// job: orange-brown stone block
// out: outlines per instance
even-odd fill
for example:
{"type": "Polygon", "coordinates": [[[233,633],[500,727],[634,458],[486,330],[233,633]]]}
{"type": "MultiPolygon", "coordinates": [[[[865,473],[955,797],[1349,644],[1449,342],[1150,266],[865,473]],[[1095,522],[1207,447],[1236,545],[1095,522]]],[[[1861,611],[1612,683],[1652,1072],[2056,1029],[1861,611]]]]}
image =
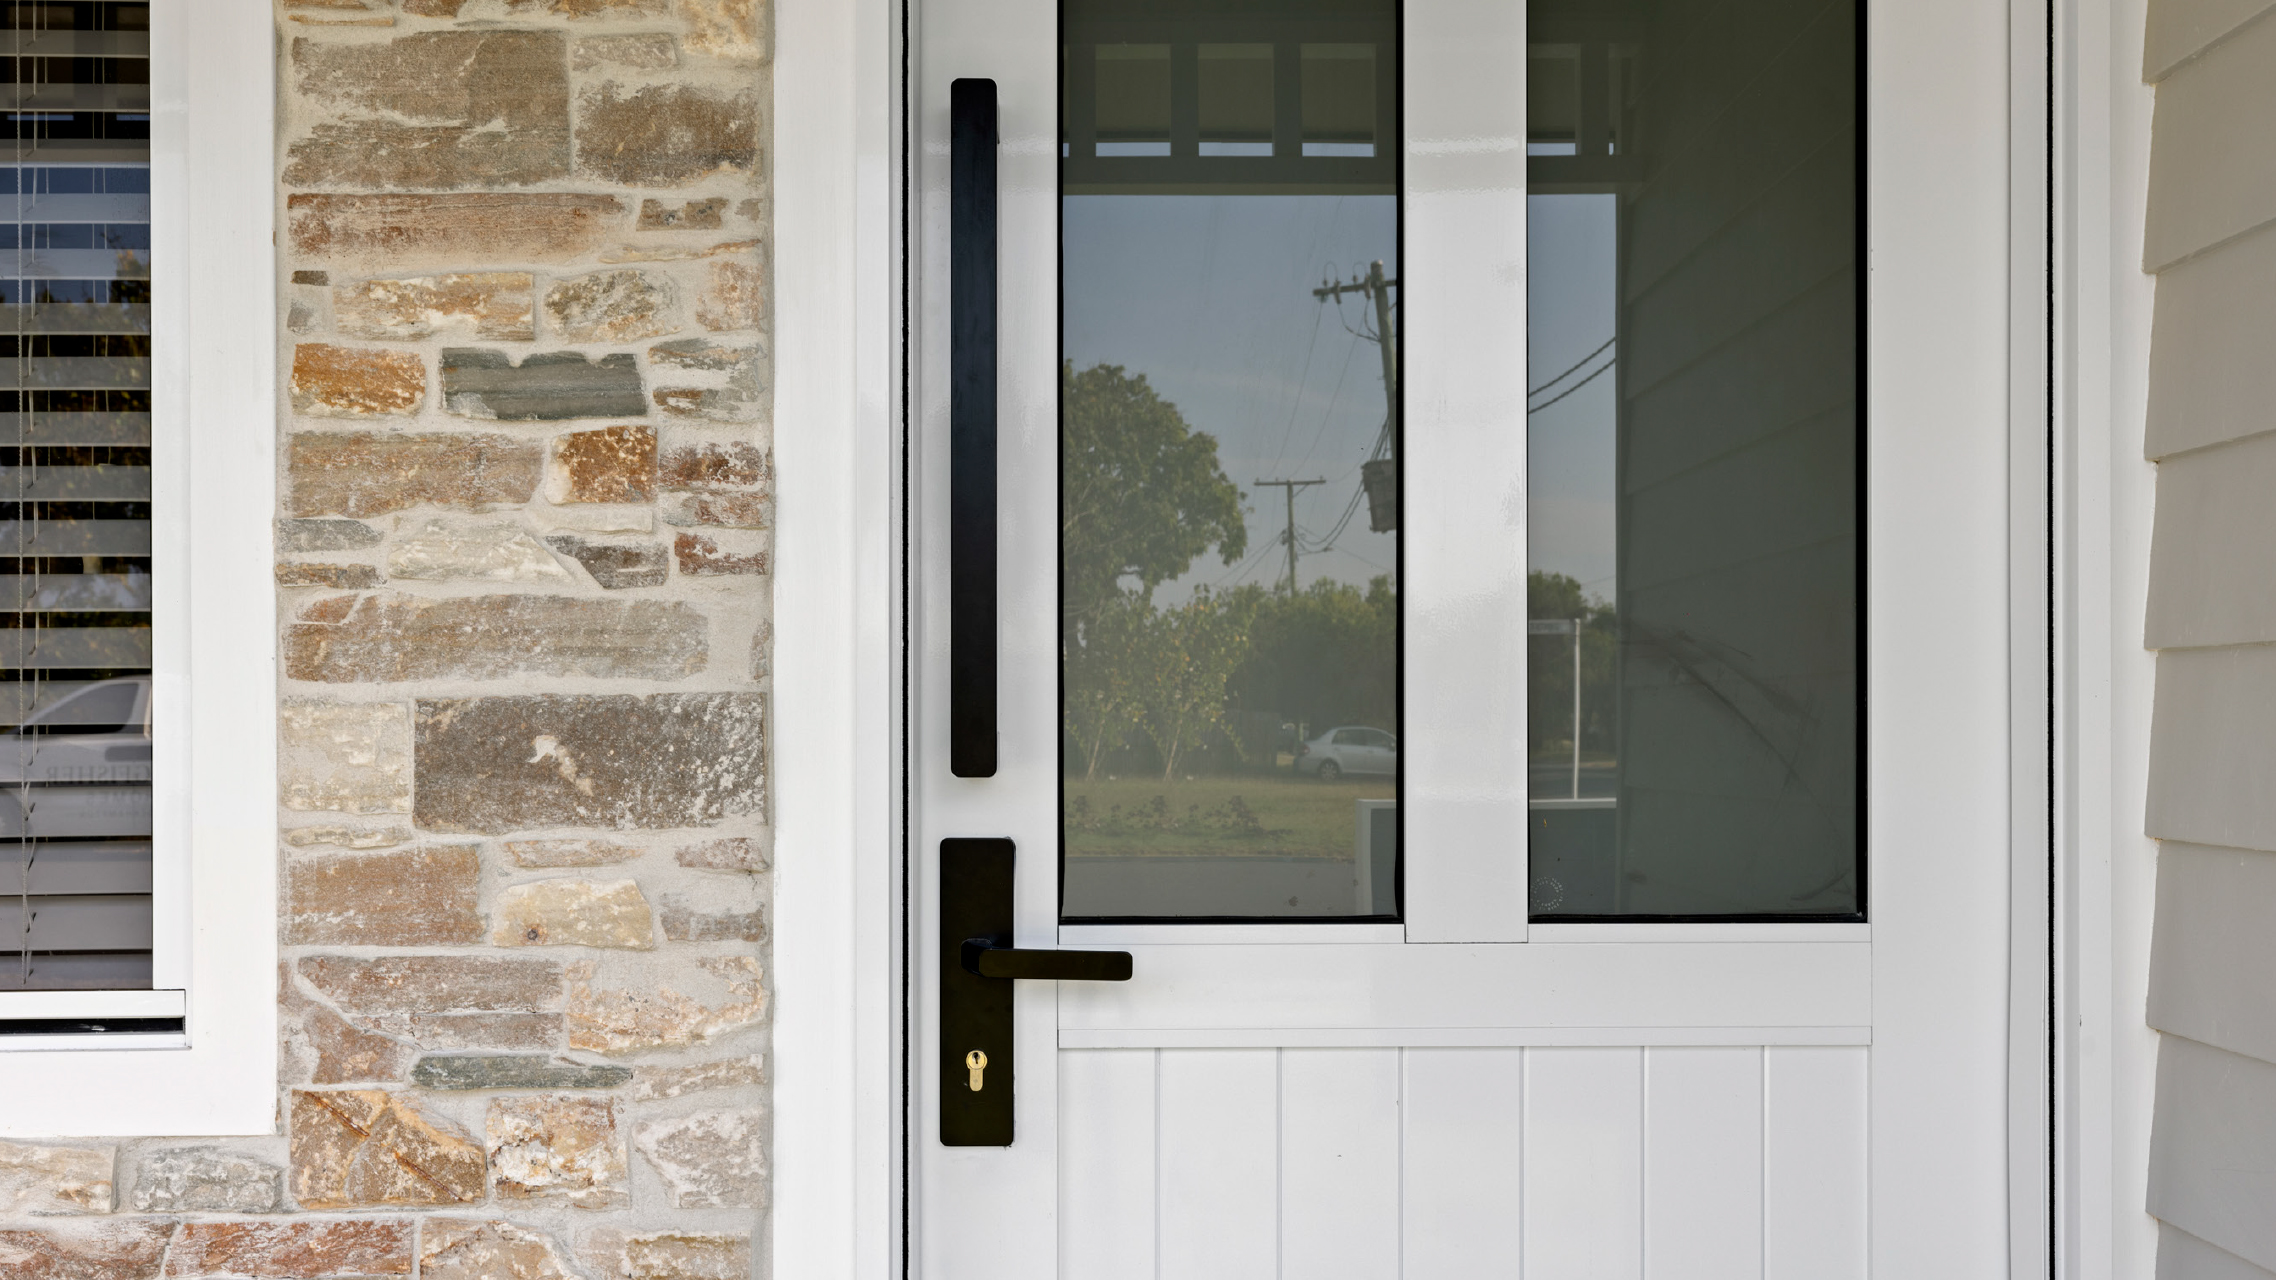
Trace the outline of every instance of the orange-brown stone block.
{"type": "Polygon", "coordinates": [[[690,533],[681,533],[675,538],[674,549],[680,573],[692,576],[761,575],[769,573],[769,558],[766,552],[735,553],[724,551],[712,538],[690,533]]]}
{"type": "Polygon", "coordinates": [[[653,199],[642,200],[636,225],[642,230],[682,230],[719,229],[722,225],[722,215],[727,203],[725,197],[711,197],[671,204],[653,199]]]}
{"type": "Polygon", "coordinates": [[[302,856],[286,864],[286,912],[283,941],[288,944],[407,946],[475,944],[481,940],[482,920],[476,904],[480,864],[478,845],[457,845],[378,853],[302,856]]]}
{"type": "Polygon", "coordinates": [[[283,180],[288,185],[437,190],[471,186],[522,185],[565,176],[571,161],[566,37],[560,32],[487,30],[424,32],[376,43],[295,39],[290,47],[296,95],[321,117],[307,135],[288,144],[283,180]]]}
{"type": "Polygon", "coordinates": [[[532,1012],[561,1006],[564,976],[560,965],[536,959],[435,955],[368,958],[341,956],[313,956],[300,959],[296,968],[302,979],[352,1017],[373,1014],[431,1015],[458,1012],[532,1012]]]}
{"type": "Polygon", "coordinates": [[[423,1113],[412,1095],[370,1090],[294,1090],[289,1115],[291,1182],[294,1198],[303,1208],[317,1209],[380,1205],[440,1205],[478,1202],[485,1197],[486,1159],[481,1145],[447,1121],[423,1113]]]}
{"type": "Polygon", "coordinates": [[[282,653],[286,678],[329,683],[391,682],[442,678],[495,679],[524,675],[572,675],[674,680],[701,671],[707,662],[708,620],[692,606],[678,601],[603,599],[526,595],[434,598],[375,594],[321,598],[304,607],[284,635],[282,653]]]}
{"type": "Polygon", "coordinates": [[[406,1219],[383,1220],[216,1221],[183,1223],[174,1240],[166,1273],[168,1280],[203,1280],[208,1277],[254,1277],[260,1280],[317,1280],[337,1276],[381,1277],[413,1274],[415,1223],[406,1219]]]}
{"type": "Polygon", "coordinates": [[[759,110],[754,93],[727,96],[696,88],[673,85],[648,85],[626,93],[617,84],[606,84],[578,95],[576,147],[579,173],[605,181],[640,186],[681,186],[721,172],[748,173],[757,168],[759,110]]]}
{"type": "Polygon", "coordinates": [[[663,451],[658,464],[660,483],[668,489],[708,493],[729,492],[765,483],[771,479],[771,458],[766,450],[744,441],[677,446],[663,451]]]}
{"type": "Polygon", "coordinates": [[[378,585],[382,580],[379,570],[371,565],[285,562],[274,565],[275,583],[280,587],[320,587],[352,590],[367,589],[378,585]]]}
{"type": "Polygon", "coordinates": [[[594,988],[590,963],[574,967],[568,1007],[569,1044],[574,1048],[608,1054],[692,1044],[757,1021],[766,1011],[766,997],[757,960],[747,956],[703,958],[697,964],[725,986],[725,997],[707,1002],[683,994],[668,985],[648,990],[594,988]]]}
{"type": "Polygon", "coordinates": [[[503,1199],[560,1198],[581,1209],[615,1208],[629,1202],[628,1169],[623,1137],[619,1134],[615,1101],[610,1099],[567,1095],[493,1097],[488,1106],[486,1129],[497,1194],[503,1199]]]}
{"type": "Polygon", "coordinates": [[[534,276],[525,272],[478,272],[395,279],[370,279],[333,286],[333,309],[336,328],[349,336],[368,339],[415,341],[446,331],[486,340],[534,341],[534,276]]]}
{"type": "Polygon", "coordinates": [[[751,1270],[751,1247],[748,1235],[670,1232],[634,1234],[610,1230],[596,1232],[589,1238],[583,1252],[594,1274],[636,1280],[745,1280],[751,1270]]]}
{"type": "Polygon", "coordinates": [[[373,516],[421,505],[474,509],[527,502],[536,489],[544,452],[539,442],[498,435],[442,433],[400,434],[301,432],[292,435],[287,446],[291,510],[298,515],[373,516]]]}
{"type": "Polygon", "coordinates": [[[742,529],[766,529],[772,527],[774,502],[772,493],[752,493],[710,495],[698,494],[672,494],[660,505],[659,514],[667,524],[682,527],[712,527],[742,529]]]}
{"type": "Polygon", "coordinates": [[[764,848],[758,841],[747,838],[736,837],[709,841],[681,848],[676,853],[676,860],[680,866],[726,871],[757,872],[766,870],[769,864],[764,848]]]}
{"type": "Polygon", "coordinates": [[[551,1238],[544,1234],[506,1222],[431,1217],[423,1223],[419,1247],[421,1280],[579,1280],[551,1238]]]}
{"type": "Polygon", "coordinates": [[[643,503],[654,499],[657,483],[657,435],[651,427],[628,425],[562,435],[554,440],[547,484],[547,499],[557,504],[586,503],[643,503]]]}
{"type": "Polygon", "coordinates": [[[708,263],[705,283],[695,305],[696,320],[708,330],[725,331],[761,328],[764,316],[764,283],[762,271],[758,263],[728,259],[708,263]]]}
{"type": "MultiPolygon", "coordinates": [[[[166,1260],[168,1242],[176,1230],[170,1221],[120,1221],[47,1227],[0,1229],[0,1274],[15,1280],[156,1280],[166,1260]]],[[[201,1273],[176,1270],[175,1276],[193,1276],[201,1273]]]]}
{"type": "Polygon", "coordinates": [[[635,269],[622,269],[594,273],[555,282],[546,290],[545,305],[550,337],[574,343],[623,343],[668,334],[678,329],[676,290],[668,278],[635,269]]]}
{"type": "Polygon", "coordinates": [[[365,417],[415,414],[425,400],[425,361],[415,353],[369,350],[319,343],[296,345],[289,385],[293,411],[309,417],[365,417]]]}
{"type": "Polygon", "coordinates": [[[561,262],[589,253],[604,237],[625,227],[627,209],[618,198],[606,195],[536,192],[349,195],[301,193],[287,199],[288,238],[293,252],[303,257],[364,263],[388,270],[425,265],[453,265],[470,261],[561,262]]]}

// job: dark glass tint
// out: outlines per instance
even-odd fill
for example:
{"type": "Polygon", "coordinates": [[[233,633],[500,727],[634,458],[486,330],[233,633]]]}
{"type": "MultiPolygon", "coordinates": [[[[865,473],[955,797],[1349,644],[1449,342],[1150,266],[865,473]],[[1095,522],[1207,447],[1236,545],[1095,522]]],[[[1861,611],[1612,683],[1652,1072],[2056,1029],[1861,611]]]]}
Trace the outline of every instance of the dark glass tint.
{"type": "Polygon", "coordinates": [[[1397,7],[1392,0],[1063,0],[1061,502],[1064,918],[1080,920],[1397,919],[1399,743],[1397,7]]]}
{"type": "Polygon", "coordinates": [[[149,47],[147,4],[48,1],[0,4],[0,90],[10,105],[0,129],[0,989],[149,988],[152,979],[150,670],[152,661],[149,47]]]}
{"type": "Polygon", "coordinates": [[[1549,1],[1528,7],[1530,901],[1534,918],[1860,918],[1864,909],[1861,791],[1859,36],[1853,0],[1655,0],[1619,5],[1549,1]]]}

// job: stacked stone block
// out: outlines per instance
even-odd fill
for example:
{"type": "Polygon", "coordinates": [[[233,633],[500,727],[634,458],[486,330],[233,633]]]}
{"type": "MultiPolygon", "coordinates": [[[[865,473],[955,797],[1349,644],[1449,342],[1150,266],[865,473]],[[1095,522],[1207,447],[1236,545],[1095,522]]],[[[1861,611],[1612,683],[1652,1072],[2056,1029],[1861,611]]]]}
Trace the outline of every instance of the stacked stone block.
{"type": "Polygon", "coordinates": [[[753,1274],[767,1197],[768,629],[773,486],[768,364],[767,17],[758,0],[279,0],[280,477],[276,552],[280,669],[279,1132],[268,1139],[0,1142],[0,1276],[119,1279],[416,1275],[431,1280],[727,1280],[753,1274]]]}

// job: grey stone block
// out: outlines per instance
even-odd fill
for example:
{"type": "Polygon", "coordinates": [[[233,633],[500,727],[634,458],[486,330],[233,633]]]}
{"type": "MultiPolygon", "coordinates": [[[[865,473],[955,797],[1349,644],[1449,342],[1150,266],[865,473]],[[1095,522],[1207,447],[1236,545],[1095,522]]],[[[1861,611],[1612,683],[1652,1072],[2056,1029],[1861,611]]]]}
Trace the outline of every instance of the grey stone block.
{"type": "Polygon", "coordinates": [[[130,1203],[134,1211],[144,1213],[204,1212],[239,1213],[272,1213],[282,1208],[283,1170],[278,1166],[224,1150],[209,1148],[178,1148],[149,1152],[138,1162],[130,1203]]]}
{"type": "Polygon", "coordinates": [[[519,421],[562,420],[605,417],[646,416],[648,409],[635,357],[627,353],[608,354],[591,361],[581,353],[564,351],[533,354],[517,366],[506,352],[469,348],[445,348],[441,361],[443,399],[448,412],[472,418],[519,421]]]}
{"type": "Polygon", "coordinates": [[[602,1089],[623,1085],[633,1075],[629,1067],[579,1063],[543,1055],[432,1055],[421,1058],[411,1072],[412,1083],[434,1090],[533,1089],[602,1089]]]}
{"type": "Polygon", "coordinates": [[[552,548],[578,561],[602,588],[611,589],[659,586],[667,579],[669,555],[662,544],[618,544],[590,542],[572,535],[550,535],[545,540],[552,548]]]}
{"type": "Polygon", "coordinates": [[[559,826],[625,829],[709,826],[731,817],[764,815],[764,699],[757,694],[689,693],[648,696],[541,695],[418,700],[415,715],[415,823],[429,831],[503,833],[559,826]]]}
{"type": "Polygon", "coordinates": [[[381,531],[353,519],[285,519],[277,522],[279,550],[290,552],[313,552],[347,550],[377,545],[383,539],[381,531]]]}

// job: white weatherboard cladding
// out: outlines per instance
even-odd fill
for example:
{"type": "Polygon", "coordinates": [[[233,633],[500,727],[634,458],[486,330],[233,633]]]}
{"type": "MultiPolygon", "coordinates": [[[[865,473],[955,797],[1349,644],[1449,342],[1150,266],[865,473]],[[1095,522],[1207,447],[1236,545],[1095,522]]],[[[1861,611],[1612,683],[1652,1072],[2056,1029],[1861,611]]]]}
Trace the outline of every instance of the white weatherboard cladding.
{"type": "Polygon", "coordinates": [[[2276,56],[2276,23],[2250,23],[2158,82],[2143,268],[2159,272],[2276,218],[2276,137],[2252,125],[2276,110],[2276,79],[2265,72],[2276,56]]]}
{"type": "Polygon", "coordinates": [[[2213,848],[2168,841],[2159,852],[2155,936],[2150,975],[2147,1021],[2158,1030],[2276,1063],[2276,988],[2265,977],[2276,969],[2276,931],[2267,926],[2276,916],[2276,853],[2230,848],[2213,848]]]}
{"type": "Polygon", "coordinates": [[[2161,1220],[2256,1263],[2276,1261],[2276,1216],[2267,1211],[2276,1196],[2276,1069],[2276,1065],[2169,1034],[2161,1038],[2147,1209],[2161,1220]]]}
{"type": "Polygon", "coordinates": [[[2275,1274],[2172,1226],[2161,1224],[2158,1234],[2156,1273],[2157,1280],[2265,1280],[2275,1274]]]}
{"type": "Polygon", "coordinates": [[[2211,254],[2188,259],[2157,276],[2146,432],[2146,455],[2158,459],[2276,429],[2263,410],[2276,394],[2276,363],[2263,358],[2267,334],[2276,323],[2276,230],[2263,225],[2211,254]]]}

